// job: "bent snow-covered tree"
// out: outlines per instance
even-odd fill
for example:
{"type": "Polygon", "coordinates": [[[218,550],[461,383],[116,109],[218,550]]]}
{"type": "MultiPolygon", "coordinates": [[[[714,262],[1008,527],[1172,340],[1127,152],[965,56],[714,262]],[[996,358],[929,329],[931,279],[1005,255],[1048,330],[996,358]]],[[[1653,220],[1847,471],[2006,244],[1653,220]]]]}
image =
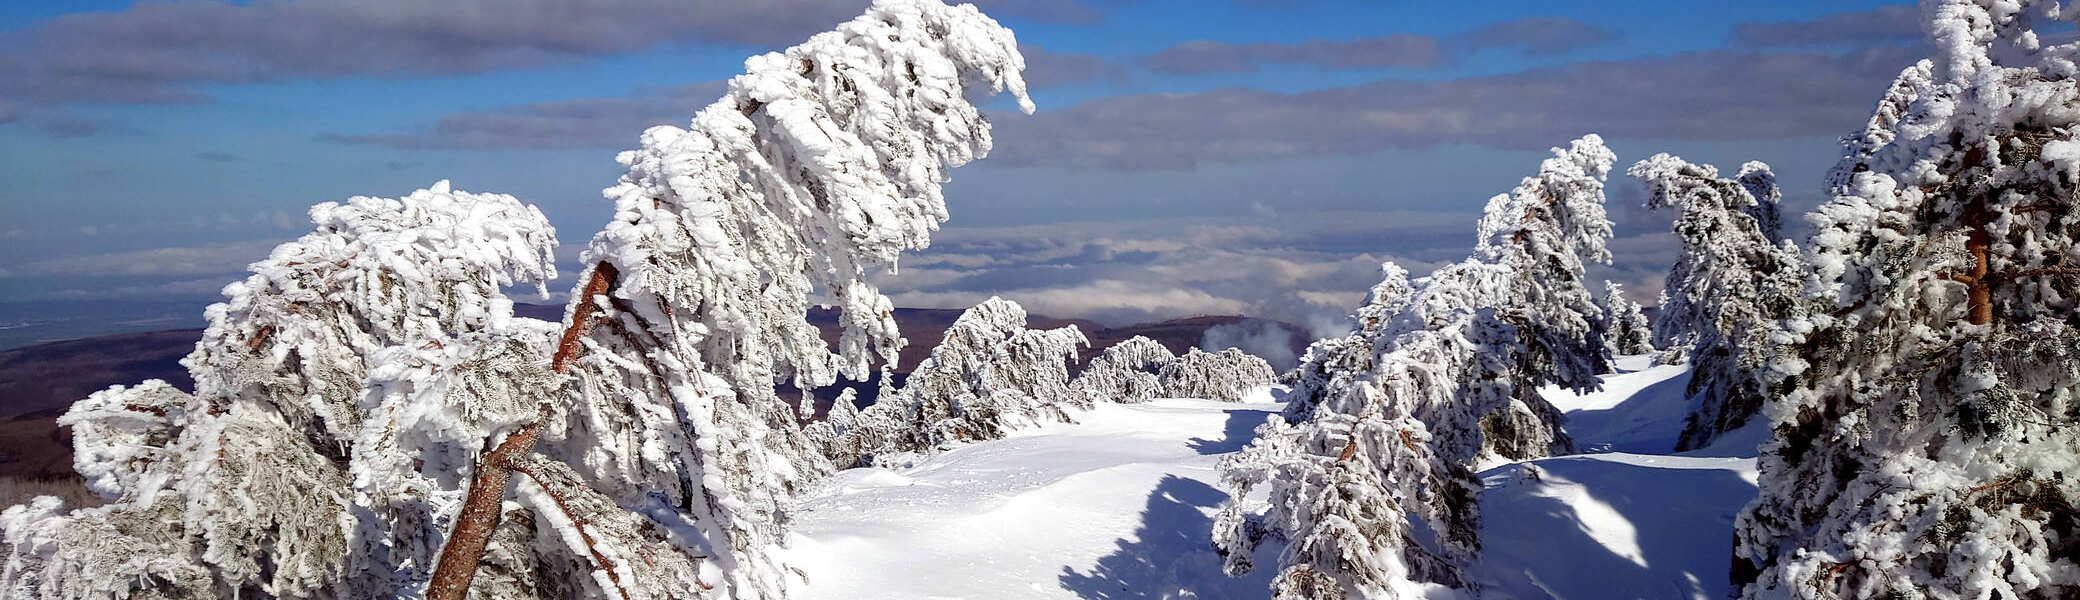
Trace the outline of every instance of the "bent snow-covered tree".
{"type": "Polygon", "coordinates": [[[887,300],[864,278],[924,243],[947,215],[940,189],[946,170],[979,157],[991,147],[987,120],[967,100],[974,85],[1011,92],[1028,111],[1014,37],[975,9],[927,0],[881,0],[860,17],[792,49],[751,58],[722,100],[698,113],[689,128],[654,127],[622,161],[630,171],[608,192],[616,217],[593,241],[563,327],[512,318],[501,285],[548,279],[552,234],[539,214],[509,198],[450,193],[442,186],[400,201],[364,200],[313,209],[320,231],[281,249],[209,312],[211,327],[188,364],[199,386],[192,398],[156,382],[99,393],[71,412],[80,468],[115,504],[68,512],[44,499],[0,516],[9,555],[1,595],[28,598],[265,596],[269,597],[608,598],[782,598],[796,577],[771,551],[784,542],[791,494],[833,466],[805,441],[795,414],[773,391],[778,381],[816,388],[843,373],[863,380],[872,353],[891,360],[902,344],[887,300]],[[844,335],[835,354],[806,320],[811,292],[839,304],[844,335]]]}
{"type": "Polygon", "coordinates": [[[1692,368],[1686,392],[1692,409],[1675,449],[1681,451],[1703,448],[1723,433],[1742,426],[1759,411],[1775,379],[1768,366],[1777,342],[1773,335],[1780,323],[1799,314],[1803,270],[1795,246],[1777,243],[1776,188],[1768,167],[1758,162],[1746,163],[1737,179],[1720,178],[1715,167],[1690,163],[1661,153],[1633,166],[1628,173],[1648,184],[1648,208],[1679,210],[1673,228],[1684,249],[1667,278],[1660,316],[1668,328],[1690,344],[1682,353],[1692,368]]]}
{"type": "Polygon", "coordinates": [[[1219,352],[1208,352],[1191,347],[1187,352],[1162,366],[1157,374],[1162,396],[1177,398],[1200,398],[1228,402],[1240,402],[1245,394],[1254,389],[1274,382],[1277,375],[1267,361],[1233,347],[1219,352]]]}
{"type": "Polygon", "coordinates": [[[1474,464],[1486,457],[1535,457],[1572,448],[1558,428],[1559,412],[1536,394],[1540,386],[1557,384],[1580,390],[1593,389],[1608,363],[1601,315],[1583,281],[1581,257],[1603,260],[1610,227],[1602,209],[1603,183],[1615,158],[1593,134],[1559,150],[1510,194],[1490,201],[1474,256],[1411,283],[1400,268],[1388,264],[1349,335],[1316,342],[1303,360],[1287,412],[1259,428],[1257,440],[1219,465],[1232,498],[1214,521],[1214,538],[1231,574],[1249,570],[1251,549],[1273,535],[1287,540],[1273,586],[1276,597],[1294,599],[1415,598],[1438,588],[1474,588],[1464,572],[1480,551],[1474,464]],[[1270,486],[1262,504],[1246,500],[1259,485],[1270,486]]]}
{"type": "Polygon", "coordinates": [[[1136,403],[1159,397],[1210,399],[1238,403],[1251,390],[1273,383],[1277,376],[1268,361],[1235,348],[1213,353],[1191,348],[1182,356],[1174,354],[1153,339],[1136,336],[1107,348],[1090,362],[1072,385],[1073,396],[1086,408],[1101,402],[1136,403]]]}
{"type": "Polygon", "coordinates": [[[1159,375],[1165,366],[1176,361],[1177,356],[1155,340],[1138,335],[1108,347],[1090,361],[1072,384],[1072,394],[1082,406],[1086,407],[1103,402],[1134,403],[1142,402],[1165,395],[1159,375]]]}
{"type": "MultiPolygon", "coordinates": [[[[566,457],[578,480],[658,525],[687,555],[703,557],[719,576],[702,582],[733,598],[783,597],[793,576],[769,551],[784,543],[792,495],[833,466],[804,440],[794,410],[773,392],[774,383],[789,382],[804,390],[832,383],[840,372],[863,381],[873,352],[892,363],[902,343],[889,302],[865,277],[894,264],[900,251],[922,247],[947,214],[941,188],[946,169],[980,157],[991,146],[987,120],[966,100],[971,84],[1010,92],[1029,110],[1020,73],[1024,66],[1011,33],[969,6],[948,7],[935,0],[883,0],[864,15],[784,52],[752,57],[723,99],[696,114],[690,129],[660,127],[644,132],[642,147],[619,157],[630,170],[607,195],[616,201],[616,218],[591,244],[584,287],[574,296],[561,351],[573,354],[574,396],[545,403],[542,418],[510,434],[481,462],[471,489],[472,506],[496,511],[498,462],[524,454],[536,437],[544,455],[566,457]],[[806,317],[812,291],[822,293],[841,308],[839,353],[833,354],[806,317]]],[[[468,552],[456,552],[470,516],[468,509],[442,560],[474,564],[468,552]]],[[[607,574],[631,567],[606,565],[607,574]]]]}
{"type": "Polygon", "coordinates": [[[1606,325],[1605,344],[1612,355],[1639,355],[1653,352],[1651,325],[1640,304],[1625,298],[1621,284],[1606,280],[1604,292],[1599,303],[1606,325]]]}
{"type": "Polygon", "coordinates": [[[438,520],[454,516],[454,490],[485,430],[514,419],[513,399],[476,396],[414,407],[407,423],[368,405],[366,380],[382,378],[398,351],[437,354],[483,345],[485,355],[544,338],[549,324],[515,319],[501,286],[553,279],[554,232],[539,212],[508,196],[454,193],[443,183],[398,200],[361,198],[311,209],[317,231],[275,249],[245,281],[226,286],[227,301],[208,308],[205,336],[184,362],[197,384],[194,396],[157,381],[102,391],[77,404],[60,421],[75,428],[76,467],[111,505],[68,512],[50,498],[9,510],[1,521],[9,552],[2,595],[12,598],[203,597],[256,594],[279,598],[392,596],[409,592],[442,537],[438,520]],[[413,450],[428,463],[423,474],[400,478],[388,459],[413,450]],[[375,459],[363,441],[389,435],[391,454],[375,459]],[[436,441],[460,437],[468,447],[445,453],[436,441]],[[419,484],[430,478],[446,480],[448,492],[419,484]]]}
{"type": "Polygon", "coordinates": [[[1089,342],[1074,325],[1050,330],[1027,329],[1027,313],[1017,303],[994,297],[964,312],[946,331],[943,340],[912,373],[901,390],[887,395],[857,416],[854,428],[863,441],[842,445],[869,450],[857,459],[868,462],[877,454],[927,451],[947,445],[1000,438],[1010,431],[1042,423],[1069,421],[1062,407],[1078,405],[1078,395],[1071,391],[1068,367],[1080,348],[1089,342]]]}
{"type": "Polygon", "coordinates": [[[1940,55],[1905,72],[1830,179],[1839,183],[1835,198],[1812,214],[1810,297],[1822,308],[1784,331],[1791,346],[1777,362],[1790,376],[1788,394],[1764,407],[1775,432],[1760,460],[1760,496],[1737,518],[1736,582],[1751,577],[1747,598],[2001,598],[2046,600],[2080,595],[2080,345],[2080,211],[2074,201],[2080,187],[2080,80],[2074,79],[2080,44],[2042,45],[2072,28],[2073,7],[2046,1],[1943,0],[1926,2],[1927,30],[1940,55]]]}

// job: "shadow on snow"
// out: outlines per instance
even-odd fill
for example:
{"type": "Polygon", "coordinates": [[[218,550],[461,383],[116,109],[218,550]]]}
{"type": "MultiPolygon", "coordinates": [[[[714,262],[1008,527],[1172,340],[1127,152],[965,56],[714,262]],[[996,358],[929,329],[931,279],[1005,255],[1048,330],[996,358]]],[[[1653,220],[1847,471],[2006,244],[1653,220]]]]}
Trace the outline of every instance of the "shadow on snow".
{"type": "Polygon", "coordinates": [[[1261,409],[1236,409],[1223,411],[1227,417],[1223,430],[1223,439],[1215,440],[1195,437],[1188,440],[1188,447],[1202,455],[1228,454],[1241,450],[1255,438],[1255,430],[1265,422],[1267,418],[1277,415],[1277,411],[1267,412],[1261,409]]]}
{"type": "Polygon", "coordinates": [[[1690,377],[1684,375],[1664,379],[1640,389],[1618,404],[1605,409],[1575,410],[1567,413],[1564,428],[1585,452],[1624,452],[1646,454],[1664,454],[1672,452],[1686,422],[1691,404],[1685,392],[1690,377]]]}
{"type": "Polygon", "coordinates": [[[1676,468],[1631,464],[1578,456],[1539,460],[1536,480],[1525,463],[1502,466],[1484,473],[1487,488],[1482,495],[1484,563],[1475,578],[1489,582],[1495,597],[1534,600],[1543,598],[1682,599],[1712,600],[1727,597],[1733,517],[1756,493],[1756,487],[1731,469],[1676,468]]]}
{"type": "MultiPolygon", "coordinates": [[[[1211,512],[1228,498],[1227,494],[1202,482],[1168,474],[1151,493],[1133,538],[1116,540],[1116,551],[1100,559],[1086,574],[1065,566],[1059,578],[1062,587],[1085,599],[1104,600],[1193,598],[1206,599],[1267,599],[1270,574],[1261,568],[1241,578],[1228,578],[1222,571],[1222,558],[1211,549],[1211,512]]],[[[1231,414],[1229,438],[1247,440],[1248,427],[1240,437],[1234,434],[1235,416],[1231,414]]]]}

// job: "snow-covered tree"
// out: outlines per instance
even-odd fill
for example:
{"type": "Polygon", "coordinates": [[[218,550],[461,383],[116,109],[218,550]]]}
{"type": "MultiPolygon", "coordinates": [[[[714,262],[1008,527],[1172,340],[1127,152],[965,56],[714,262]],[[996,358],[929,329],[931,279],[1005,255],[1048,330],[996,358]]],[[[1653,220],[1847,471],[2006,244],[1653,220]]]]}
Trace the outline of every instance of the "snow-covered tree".
{"type": "Polygon", "coordinates": [[[1760,495],[1737,519],[1736,580],[1756,575],[1744,591],[1747,598],[2074,598],[2080,592],[2080,401],[2080,333],[2075,326],[2080,295],[2080,214],[2073,199],[2080,190],[2080,80],[2074,79],[2080,44],[2044,45],[2072,27],[2073,7],[2039,0],[1930,0],[1922,9],[1938,56],[1905,72],[1833,174],[1837,196],[1808,217],[1813,226],[1810,295],[1822,308],[1784,328],[1789,348],[1776,362],[1790,391],[1764,408],[1775,432],[1760,461],[1760,495]]]}
{"type": "Polygon", "coordinates": [[[1178,356],[1155,340],[1138,335],[1108,347],[1090,361],[1072,384],[1072,397],[1083,408],[1102,402],[1136,403],[1165,396],[1159,375],[1165,366],[1176,361],[1178,356]]]}
{"type": "Polygon", "coordinates": [[[945,332],[944,340],[912,372],[900,392],[886,396],[862,413],[870,432],[894,424],[880,443],[878,452],[921,452],[953,444],[1001,438],[1010,431],[1042,423],[1069,421],[1062,407],[1079,405],[1081,395],[1071,391],[1068,367],[1087,340],[1074,325],[1050,330],[1026,329],[1027,313],[1017,303],[994,297],[964,312],[945,332]]]}
{"type": "Polygon", "coordinates": [[[1098,402],[1136,403],[1159,397],[1210,399],[1237,403],[1251,390],[1274,382],[1278,376],[1267,361],[1236,348],[1213,353],[1191,348],[1182,356],[1176,355],[1154,340],[1141,336],[1136,336],[1107,348],[1090,362],[1072,384],[1073,396],[1084,409],[1098,402]]]}
{"type": "Polygon", "coordinates": [[[1606,280],[1604,294],[1599,303],[1606,323],[1605,344],[1612,355],[1639,355],[1654,351],[1651,341],[1651,324],[1639,304],[1626,298],[1620,284],[1606,280]]]}
{"type": "Polygon", "coordinates": [[[864,379],[872,354],[891,361],[902,344],[887,300],[865,277],[925,242],[947,215],[940,186],[949,170],[989,150],[989,123],[967,99],[975,85],[1010,93],[1028,110],[1014,36],[970,6],[948,7],[935,0],[880,0],[862,16],[793,48],[752,58],[722,100],[699,112],[689,128],[654,127],[621,159],[630,171],[606,194],[616,202],[616,218],[593,242],[562,327],[515,318],[501,287],[552,278],[553,233],[535,210],[507,197],[454,193],[443,184],[401,200],[362,199],[312,209],[319,231],[280,248],[208,313],[210,328],[187,364],[198,385],[192,397],[159,383],[111,389],[83,402],[65,418],[77,431],[79,468],[114,504],[69,512],[44,499],[0,515],[8,558],[0,583],[6,597],[461,597],[778,598],[799,578],[772,553],[785,539],[791,495],[832,467],[773,389],[779,381],[813,389],[842,374],[864,379]],[[806,320],[811,294],[841,306],[843,337],[835,354],[806,320]]]}
{"type": "Polygon", "coordinates": [[[1610,226],[1602,211],[1603,183],[1615,158],[1593,134],[1559,150],[1511,193],[1490,201],[1473,257],[1410,283],[1400,268],[1386,264],[1383,280],[1355,315],[1352,333],[1315,343],[1302,361],[1286,413],[1267,422],[1251,445],[1220,463],[1233,499],[1216,518],[1214,538],[1231,574],[1249,570],[1251,549],[1270,536],[1286,539],[1273,592],[1280,598],[1412,598],[1433,587],[1473,588],[1462,571],[1478,554],[1477,482],[1470,467],[1486,457],[1533,457],[1570,450],[1557,410],[1536,394],[1548,383],[1592,390],[1608,361],[1601,315],[1583,281],[1582,258],[1605,259],[1610,226]],[[1262,504],[1249,500],[1259,485],[1270,486],[1262,504]]]}
{"type": "MultiPolygon", "coordinates": [[[[1656,316],[1651,320],[1651,344],[1659,350],[1654,353],[1653,364],[1659,366],[1688,364],[1690,351],[1695,344],[1695,334],[1693,326],[1681,318],[1691,313],[1690,307],[1678,305],[1665,289],[1658,295],[1656,316]]],[[[1677,272],[1672,269],[1669,278],[1687,278],[1687,274],[1677,272]]],[[[1673,268],[1683,268],[1680,264],[1673,268]]]]}
{"type": "MultiPolygon", "coordinates": [[[[526,335],[501,287],[553,278],[554,233],[538,211],[508,196],[455,193],[444,182],[401,199],[355,198],[344,204],[324,203],[310,210],[317,231],[275,249],[246,280],[226,287],[227,301],[208,308],[205,337],[185,361],[197,385],[193,396],[158,381],[101,391],[74,406],[60,421],[75,428],[76,464],[93,489],[114,503],[67,513],[48,501],[9,510],[5,525],[11,550],[4,579],[9,598],[204,597],[247,593],[286,598],[395,595],[415,558],[422,569],[432,547],[390,545],[418,533],[440,539],[439,526],[409,519],[452,515],[452,502],[358,477],[367,457],[355,451],[359,439],[388,422],[373,422],[364,402],[365,385],[397,349],[464,347],[460,341],[526,335]],[[410,496],[404,511],[360,491],[410,496]]],[[[493,408],[435,405],[418,407],[454,428],[480,430],[503,415],[493,408]]],[[[429,469],[469,466],[467,450],[456,454],[426,453],[429,469]]]]}
{"type": "MultiPolygon", "coordinates": [[[[935,0],[882,0],[860,17],[791,49],[750,58],[724,98],[697,113],[690,128],[656,127],[642,134],[642,148],[620,155],[630,171],[606,195],[616,201],[616,216],[585,254],[590,268],[567,316],[568,332],[558,349],[575,375],[574,399],[546,404],[542,418],[512,434],[481,463],[468,506],[495,515],[501,476],[490,466],[524,453],[537,437],[544,455],[563,457],[587,485],[650,519],[688,554],[702,556],[719,576],[701,582],[737,599],[782,597],[794,578],[770,551],[784,544],[790,498],[833,465],[804,438],[793,408],[776,396],[773,384],[788,381],[805,390],[830,384],[840,373],[863,381],[873,353],[892,363],[902,343],[889,301],[866,277],[893,265],[901,251],[922,247],[947,214],[941,188],[947,169],[978,158],[990,148],[988,121],[968,100],[971,84],[1011,93],[1029,110],[1020,73],[1024,66],[1011,33],[968,5],[948,7],[935,0]],[[839,306],[841,338],[835,355],[806,317],[813,293],[839,306]]],[[[452,539],[442,556],[444,562],[475,554],[452,539]]]]}
{"type": "Polygon", "coordinates": [[[1687,340],[1690,348],[1680,353],[1693,369],[1686,390],[1692,409],[1676,450],[1703,448],[1723,433],[1742,426],[1760,410],[1775,378],[1767,367],[1778,343],[1772,335],[1782,322],[1799,314],[1803,267],[1795,247],[1777,242],[1775,205],[1779,196],[1768,166],[1758,162],[1746,163],[1737,179],[1721,178],[1713,166],[1692,164],[1671,155],[1660,154],[1634,165],[1628,172],[1648,185],[1648,208],[1679,210],[1672,227],[1684,248],[1666,281],[1660,318],[1676,339],[1687,340]]]}
{"type": "Polygon", "coordinates": [[[1207,352],[1192,347],[1186,353],[1163,365],[1158,375],[1162,396],[1177,398],[1200,398],[1228,402],[1240,402],[1250,390],[1273,383],[1277,376],[1267,361],[1233,347],[1219,352],[1207,352]]]}

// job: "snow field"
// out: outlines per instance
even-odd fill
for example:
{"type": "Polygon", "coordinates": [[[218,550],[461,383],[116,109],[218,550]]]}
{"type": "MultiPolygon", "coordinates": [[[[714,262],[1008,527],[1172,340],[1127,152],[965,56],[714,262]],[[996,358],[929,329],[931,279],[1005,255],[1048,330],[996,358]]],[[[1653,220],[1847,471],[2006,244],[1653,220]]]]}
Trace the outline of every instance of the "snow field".
{"type": "MultiPolygon", "coordinates": [[[[1258,569],[1242,578],[1226,577],[1210,545],[1211,516],[1227,497],[1215,478],[1214,463],[1249,442],[1256,426],[1281,408],[1264,389],[1241,404],[1164,398],[1141,404],[1101,403],[1091,410],[1071,412],[1077,423],[1049,425],[939,453],[908,469],[854,469],[832,476],[802,502],[786,559],[810,576],[802,598],[1174,598],[1267,599],[1278,550],[1275,543],[1259,550],[1258,569]]],[[[1483,562],[1471,575],[1484,584],[1483,598],[1579,600],[1642,598],[1714,599],[1724,597],[1733,515],[1755,495],[1754,443],[1760,439],[1753,425],[1702,451],[1667,456],[1688,411],[1680,395],[1688,371],[1681,367],[1647,367],[1645,357],[1624,358],[1601,392],[1578,395],[1548,389],[1547,396],[1569,416],[1568,429],[1591,453],[1500,465],[1482,472],[1483,562]]]]}
{"type": "Polygon", "coordinates": [[[902,472],[876,468],[848,470],[835,475],[802,501],[788,559],[812,577],[802,598],[1259,598],[1268,595],[1268,572],[1236,580],[1225,577],[1210,544],[1211,514],[1226,497],[1215,480],[1214,462],[1246,443],[1253,429],[1280,408],[1262,391],[1243,404],[1184,399],[1159,399],[1139,404],[1106,404],[1072,414],[1078,423],[1049,425],[946,451],[902,472]]]}

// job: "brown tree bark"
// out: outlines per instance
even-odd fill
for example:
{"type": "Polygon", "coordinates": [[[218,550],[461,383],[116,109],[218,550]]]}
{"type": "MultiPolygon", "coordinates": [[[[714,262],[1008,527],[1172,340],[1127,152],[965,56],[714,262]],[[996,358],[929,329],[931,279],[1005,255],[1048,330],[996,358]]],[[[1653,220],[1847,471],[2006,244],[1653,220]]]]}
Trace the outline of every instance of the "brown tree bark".
{"type": "Polygon", "coordinates": [[[1976,325],[1989,324],[1993,315],[1991,298],[1992,282],[1989,276],[1990,262],[1990,236],[1986,231],[1984,226],[1978,226],[1969,231],[1966,249],[1974,258],[1974,265],[1971,271],[1958,279],[1967,285],[1969,322],[1976,325]]]}
{"type": "MultiPolygon", "coordinates": [[[[501,506],[514,469],[524,464],[534,447],[548,412],[547,404],[535,422],[522,426],[480,457],[464,504],[441,552],[425,596],[429,600],[463,600],[502,515],[501,506]]],[[[575,302],[576,307],[551,362],[552,371],[563,373],[582,348],[582,340],[589,332],[598,314],[596,298],[611,292],[618,279],[618,272],[609,262],[599,262],[575,302]]]]}

